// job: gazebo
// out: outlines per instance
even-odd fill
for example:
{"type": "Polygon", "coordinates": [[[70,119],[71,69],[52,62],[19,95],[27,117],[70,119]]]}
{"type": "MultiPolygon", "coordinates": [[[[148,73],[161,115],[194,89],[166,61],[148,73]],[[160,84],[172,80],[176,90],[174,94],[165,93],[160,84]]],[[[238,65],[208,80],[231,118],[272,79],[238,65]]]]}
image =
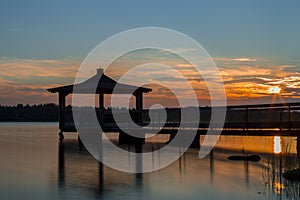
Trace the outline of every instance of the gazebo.
{"type": "MultiPolygon", "coordinates": [[[[70,94],[99,94],[99,111],[100,113],[105,110],[104,105],[104,95],[113,93],[115,87],[118,86],[118,91],[117,89],[118,94],[130,94],[134,91],[132,95],[135,96],[136,104],[136,109],[137,113],[142,113],[143,107],[143,93],[147,93],[153,90],[152,89],[143,87],[138,87],[136,86],[119,83],[110,77],[104,74],[103,69],[99,68],[96,74],[87,80],[81,83],[74,85],[75,84],[58,87],[47,89],[50,93],[58,93],[59,105],[59,128],[61,132],[76,132],[76,127],[72,115],[72,111],[66,108],[66,97],[70,94]],[[76,90],[74,91],[73,89],[76,85],[76,90]],[[97,87],[95,86],[97,83],[97,87]]],[[[137,116],[141,119],[141,115],[137,116]]],[[[103,123],[102,126],[106,126],[103,123]]]]}

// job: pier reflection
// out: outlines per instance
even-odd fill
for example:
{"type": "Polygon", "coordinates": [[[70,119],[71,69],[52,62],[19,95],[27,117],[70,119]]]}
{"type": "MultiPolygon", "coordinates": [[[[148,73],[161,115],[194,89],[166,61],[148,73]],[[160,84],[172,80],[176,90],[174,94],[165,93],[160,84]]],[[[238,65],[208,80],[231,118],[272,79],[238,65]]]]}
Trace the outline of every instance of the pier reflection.
{"type": "MultiPolygon", "coordinates": [[[[209,198],[212,191],[223,191],[232,190],[236,192],[240,195],[255,196],[260,195],[265,197],[261,199],[299,199],[300,183],[289,181],[283,178],[282,174],[287,170],[299,167],[299,150],[299,141],[294,138],[282,138],[268,137],[260,138],[262,144],[270,144],[264,151],[256,151],[245,144],[251,144],[256,142],[259,138],[249,137],[245,142],[245,138],[230,138],[227,136],[221,138],[219,142],[209,155],[203,159],[198,159],[198,149],[190,149],[181,157],[175,162],[166,168],[155,172],[143,174],[141,173],[133,174],[120,172],[103,165],[96,160],[83,148],[79,148],[76,139],[72,140],[66,140],[58,145],[58,174],[57,183],[60,193],[60,198],[69,197],[71,192],[74,196],[83,190],[85,194],[93,195],[93,198],[110,198],[121,197],[125,195],[124,199],[136,198],[144,196],[155,198],[157,194],[149,194],[149,190],[165,191],[170,191],[178,193],[178,198],[182,195],[181,191],[200,192],[205,197],[209,198]],[[249,155],[252,154],[259,154],[262,158],[260,162],[242,161],[231,161],[226,159],[230,155],[249,155]],[[233,143],[240,143],[242,148],[229,148],[228,142],[233,143]],[[231,189],[233,184],[237,189],[231,189]]],[[[145,150],[157,149],[159,143],[146,143],[141,150],[133,146],[121,147],[132,151],[134,147],[137,153],[145,150]]],[[[143,164],[140,161],[138,168],[143,164]]]]}
{"type": "Polygon", "coordinates": [[[65,181],[65,159],[64,146],[63,142],[59,142],[58,157],[58,186],[60,190],[60,191],[64,191],[65,181]]]}

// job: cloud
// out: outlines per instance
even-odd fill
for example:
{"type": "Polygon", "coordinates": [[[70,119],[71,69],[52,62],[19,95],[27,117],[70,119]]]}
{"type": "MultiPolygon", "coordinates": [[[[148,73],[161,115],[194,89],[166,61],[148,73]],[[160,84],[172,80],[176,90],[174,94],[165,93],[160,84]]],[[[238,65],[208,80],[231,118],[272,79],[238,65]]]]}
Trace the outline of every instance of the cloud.
{"type": "Polygon", "coordinates": [[[262,79],[258,77],[234,77],[236,78],[232,78],[231,80],[224,81],[225,86],[226,85],[240,83],[247,82],[251,82],[259,84],[265,84],[263,83],[267,82],[262,79]]]}
{"type": "Polygon", "coordinates": [[[26,103],[43,103],[51,101],[56,98],[55,95],[52,95],[45,90],[48,88],[53,87],[65,84],[69,84],[73,82],[78,68],[80,63],[75,60],[42,60],[24,59],[4,57],[0,57],[0,67],[1,71],[0,76],[0,93],[1,95],[0,104],[11,104],[22,103],[23,100],[25,104],[26,103]]]}
{"type": "Polygon", "coordinates": [[[231,59],[231,61],[246,62],[254,62],[257,60],[255,58],[241,57],[242,58],[237,58],[231,59]]]}
{"type": "Polygon", "coordinates": [[[248,62],[253,62],[257,61],[257,59],[252,57],[240,57],[236,58],[222,57],[217,57],[212,59],[217,62],[219,62],[230,63],[228,62],[233,63],[248,62]]]}
{"type": "Polygon", "coordinates": [[[179,67],[193,67],[193,65],[188,63],[180,63],[175,66],[179,67]]]}
{"type": "MultiPolygon", "coordinates": [[[[68,84],[73,82],[80,64],[79,60],[70,60],[66,59],[58,60],[38,60],[0,57],[0,93],[1,95],[0,104],[33,103],[58,102],[56,95],[51,94],[46,91],[47,88],[68,84]]],[[[215,59],[218,65],[225,87],[229,101],[239,102],[237,100],[262,99],[271,99],[272,95],[268,91],[270,87],[277,86],[281,88],[280,95],[284,98],[299,98],[300,84],[300,74],[296,65],[276,65],[271,62],[262,62],[258,59],[249,57],[239,57],[237,58],[219,58],[215,59]]],[[[145,104],[150,106],[150,102],[156,102],[161,101],[170,106],[176,101],[176,98],[168,88],[162,87],[167,85],[179,91],[179,96],[188,100],[192,98],[192,91],[188,90],[182,82],[186,82],[193,87],[199,101],[209,102],[210,96],[207,84],[214,84],[213,74],[209,70],[201,75],[205,75],[206,79],[204,80],[197,70],[183,60],[174,59],[162,60],[161,63],[172,67],[173,69],[164,69],[154,64],[145,69],[136,71],[129,76],[125,83],[132,84],[156,81],[161,82],[161,85],[150,84],[149,87],[153,88],[153,92],[146,95],[145,104]],[[171,71],[177,71],[181,76],[171,71]]],[[[123,75],[132,66],[136,66],[143,63],[140,59],[132,60],[127,58],[115,63],[111,70],[107,70],[108,74],[117,79],[123,75]]],[[[151,59],[146,61],[153,61],[151,59]]]]}
{"type": "Polygon", "coordinates": [[[29,79],[40,79],[36,83],[45,81],[46,83],[50,79],[60,78],[57,83],[59,85],[59,80],[63,80],[66,78],[75,77],[78,68],[80,63],[76,61],[70,60],[40,60],[22,59],[14,58],[0,57],[0,66],[1,70],[0,79],[11,81],[22,82],[24,79],[24,82],[29,79]]]}
{"type": "Polygon", "coordinates": [[[258,76],[262,78],[270,78],[274,77],[274,74],[272,69],[268,68],[263,68],[255,66],[250,66],[238,65],[240,66],[236,66],[220,68],[219,69],[224,81],[229,81],[235,79],[246,79],[254,77],[258,77],[258,76]]]}
{"type": "Polygon", "coordinates": [[[159,50],[160,53],[164,53],[168,54],[171,53],[176,54],[180,54],[190,52],[194,52],[198,50],[195,48],[173,48],[171,49],[165,49],[159,50]]]}
{"type": "Polygon", "coordinates": [[[179,78],[170,76],[166,77],[162,77],[156,78],[154,80],[162,81],[171,82],[186,82],[187,80],[183,78],[179,78]]]}
{"type": "Polygon", "coordinates": [[[229,101],[235,99],[247,99],[247,101],[250,99],[256,99],[263,98],[268,96],[272,96],[275,94],[270,94],[269,89],[272,87],[277,86],[281,88],[280,97],[283,98],[287,98],[290,100],[294,98],[298,98],[297,91],[300,86],[299,82],[300,80],[299,68],[295,65],[286,64],[282,65],[277,65],[273,63],[269,60],[262,58],[258,59],[250,57],[246,57],[230,58],[223,57],[219,58],[214,59],[218,66],[220,70],[225,86],[227,94],[229,101]]]}

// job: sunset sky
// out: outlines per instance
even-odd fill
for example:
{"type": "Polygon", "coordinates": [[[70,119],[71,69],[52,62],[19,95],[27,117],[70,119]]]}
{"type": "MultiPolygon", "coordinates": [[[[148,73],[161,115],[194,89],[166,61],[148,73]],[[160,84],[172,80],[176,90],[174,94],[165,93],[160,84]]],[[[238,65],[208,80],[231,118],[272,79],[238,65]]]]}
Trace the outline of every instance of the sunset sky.
{"type": "MultiPolygon", "coordinates": [[[[68,84],[73,82],[80,64],[90,51],[99,43],[112,35],[132,28],[143,27],[164,27],[179,31],[193,38],[204,47],[214,60],[220,71],[224,82],[229,104],[262,103],[300,101],[300,24],[299,1],[278,1],[274,0],[264,1],[192,1],[188,2],[162,1],[71,1],[19,1],[3,0],[0,4],[0,69],[0,105],[35,104],[51,102],[57,103],[57,95],[46,92],[47,88],[68,84]]],[[[203,80],[194,78],[190,76],[188,81],[199,89],[198,97],[204,105],[208,105],[203,80]]],[[[155,97],[168,105],[168,91],[157,89],[148,99],[149,103],[155,97]]],[[[128,56],[121,65],[115,64],[112,75],[116,75],[135,61],[128,56]]],[[[159,57],[169,58],[168,62],[180,69],[184,70],[187,65],[162,53],[159,57]]],[[[166,77],[165,81],[173,82],[179,85],[181,80],[176,77],[166,77]]],[[[157,58],[157,52],[151,50],[146,56],[157,58]]],[[[138,53],[140,59],[145,58],[138,53]]]]}

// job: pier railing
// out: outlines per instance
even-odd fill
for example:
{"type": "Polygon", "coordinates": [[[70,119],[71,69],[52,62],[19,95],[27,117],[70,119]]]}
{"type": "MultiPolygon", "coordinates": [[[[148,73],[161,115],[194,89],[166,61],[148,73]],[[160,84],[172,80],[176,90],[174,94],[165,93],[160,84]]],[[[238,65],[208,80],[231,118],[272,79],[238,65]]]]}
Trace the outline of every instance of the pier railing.
{"type": "MultiPolygon", "coordinates": [[[[226,111],[226,118],[224,123],[216,121],[211,121],[211,107],[199,107],[200,115],[200,121],[194,116],[189,116],[184,119],[181,119],[181,109],[178,108],[172,108],[164,110],[144,110],[140,113],[135,110],[131,110],[130,113],[132,120],[127,120],[126,115],[129,111],[114,111],[118,115],[124,115],[123,119],[126,119],[120,122],[121,126],[129,128],[133,127],[133,123],[136,123],[142,126],[148,125],[148,128],[158,129],[156,128],[165,129],[176,129],[180,126],[182,128],[198,127],[200,129],[208,129],[210,124],[214,125],[213,127],[221,128],[224,130],[243,130],[247,131],[256,130],[280,130],[288,131],[300,129],[300,103],[284,103],[280,104],[264,104],[254,105],[232,106],[227,106],[226,111]]],[[[60,120],[60,126],[63,130],[61,131],[76,131],[76,127],[81,126],[90,126],[88,118],[92,116],[85,116],[83,111],[78,113],[78,119],[82,118],[85,124],[81,124],[79,119],[79,123],[75,124],[71,110],[67,110],[63,112],[62,122],[60,120]]],[[[111,132],[118,131],[119,127],[116,123],[110,110],[101,110],[97,109],[95,110],[99,123],[105,131],[111,132]]],[[[184,109],[198,109],[190,107],[191,108],[181,108],[184,109]]],[[[222,107],[214,107],[217,109],[222,107]]]]}

